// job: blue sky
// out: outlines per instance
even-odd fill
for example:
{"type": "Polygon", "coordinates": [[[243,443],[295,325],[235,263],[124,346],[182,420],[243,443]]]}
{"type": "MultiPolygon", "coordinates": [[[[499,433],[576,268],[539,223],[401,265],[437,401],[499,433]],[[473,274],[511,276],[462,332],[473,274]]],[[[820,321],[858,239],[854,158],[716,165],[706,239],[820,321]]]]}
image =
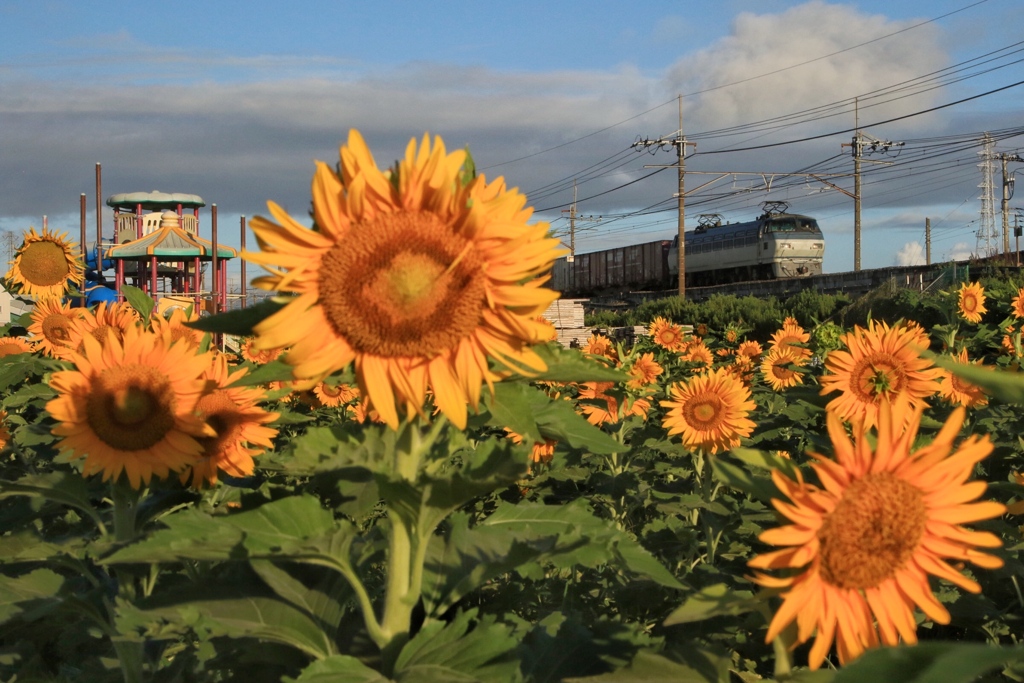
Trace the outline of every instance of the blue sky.
{"type": "MultiPolygon", "coordinates": [[[[1024,80],[1018,33],[1024,22],[1024,4],[1016,0],[802,2],[774,1],[434,3],[412,2],[199,2],[153,3],[3,0],[0,11],[0,228],[20,232],[48,215],[51,225],[77,235],[79,194],[87,193],[92,226],[95,163],[103,164],[103,195],[156,189],[197,194],[218,205],[221,225],[238,226],[238,215],[265,214],[265,201],[273,198],[301,218],[307,211],[314,158],[333,163],[349,127],[362,129],[382,165],[398,156],[410,137],[441,133],[449,147],[468,145],[487,176],[504,175],[560,230],[576,179],[582,213],[603,216],[576,236],[579,252],[668,237],[675,231],[674,173],[649,167],[672,162],[672,154],[636,155],[629,146],[640,136],[672,135],[678,127],[677,95],[682,95],[684,132],[698,144],[687,170],[732,173],[688,197],[687,224],[695,226],[698,213],[720,212],[728,220],[749,220],[763,200],[786,200],[794,210],[818,217],[827,234],[826,272],[852,268],[853,200],[813,180],[777,175],[810,169],[851,190],[849,148],[855,114],[862,128],[881,139],[908,141],[900,156],[878,153],[864,182],[864,267],[879,267],[923,257],[924,218],[933,220],[933,260],[964,256],[979,247],[981,174],[975,133],[1001,130],[993,150],[1018,153],[1024,85],[979,96],[1024,80]]],[[[686,183],[693,189],[714,177],[693,174],[686,183]]]]}

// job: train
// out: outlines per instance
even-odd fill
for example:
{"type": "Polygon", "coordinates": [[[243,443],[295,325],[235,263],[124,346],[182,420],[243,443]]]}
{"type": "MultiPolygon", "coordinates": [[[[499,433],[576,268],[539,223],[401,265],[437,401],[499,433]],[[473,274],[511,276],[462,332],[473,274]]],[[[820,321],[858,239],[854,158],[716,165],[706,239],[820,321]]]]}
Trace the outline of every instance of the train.
{"type": "MultiPolygon", "coordinates": [[[[789,207],[784,202],[764,202],[760,215],[755,220],[739,223],[724,223],[718,215],[702,215],[695,230],[685,233],[685,271],[687,288],[736,282],[808,277],[822,273],[825,240],[816,220],[809,216],[789,212],[789,207]]],[[[622,291],[671,289],[678,285],[678,234],[671,240],[660,240],[561,258],[554,263],[551,286],[566,296],[591,296],[622,291]]]]}

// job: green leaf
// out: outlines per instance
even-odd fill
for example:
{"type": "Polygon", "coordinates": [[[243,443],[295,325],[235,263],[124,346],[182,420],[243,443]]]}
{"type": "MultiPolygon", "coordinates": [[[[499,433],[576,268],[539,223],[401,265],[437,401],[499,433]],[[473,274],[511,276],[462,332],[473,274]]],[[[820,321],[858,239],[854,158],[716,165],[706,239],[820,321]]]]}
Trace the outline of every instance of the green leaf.
{"type": "Polygon", "coordinates": [[[625,447],[580,416],[569,401],[552,399],[539,389],[524,382],[510,381],[496,384],[494,395],[487,404],[492,417],[487,421],[494,426],[509,429],[533,441],[539,441],[546,437],[555,438],[575,448],[584,449],[597,454],[605,454],[623,451],[625,447]]]}
{"type": "Polygon", "coordinates": [[[334,641],[337,635],[338,626],[345,612],[343,604],[351,595],[349,585],[339,573],[318,568],[321,578],[315,585],[309,587],[277,564],[268,560],[251,560],[250,565],[265,583],[282,599],[315,618],[330,640],[334,641]]]}
{"type": "Polygon", "coordinates": [[[546,437],[552,437],[569,444],[570,446],[597,454],[609,454],[628,450],[627,446],[618,442],[609,435],[590,423],[578,413],[569,401],[561,400],[552,400],[536,414],[536,421],[540,431],[546,437]]]}
{"type": "Polygon", "coordinates": [[[129,285],[122,285],[121,291],[127,301],[140,315],[144,324],[148,324],[153,310],[155,306],[155,302],[153,298],[143,290],[137,287],[129,285]]]}
{"type": "Polygon", "coordinates": [[[304,669],[297,679],[286,679],[295,683],[337,683],[341,681],[356,683],[391,683],[392,680],[364,664],[356,658],[349,655],[336,654],[314,662],[304,669]]]}
{"type": "Polygon", "coordinates": [[[5,409],[17,408],[25,405],[37,400],[41,401],[48,401],[57,395],[56,391],[47,383],[39,383],[37,384],[27,384],[4,398],[2,403],[5,409]]]}
{"type": "Polygon", "coordinates": [[[621,370],[609,367],[592,359],[588,358],[578,350],[566,349],[556,342],[533,347],[534,351],[547,363],[548,370],[536,376],[531,376],[531,380],[540,381],[569,382],[602,381],[624,382],[629,379],[628,375],[621,370]]]}
{"type": "Polygon", "coordinates": [[[78,474],[65,472],[53,472],[48,474],[28,475],[14,482],[0,482],[0,499],[12,496],[23,496],[43,498],[57,503],[75,508],[87,514],[96,524],[101,531],[105,529],[101,516],[91,502],[92,497],[86,480],[78,474]]]}
{"type": "Polygon", "coordinates": [[[245,308],[205,317],[185,324],[190,327],[206,332],[230,334],[240,336],[248,336],[253,333],[253,329],[256,325],[286,306],[288,302],[280,297],[275,297],[245,308]]]}
{"type": "Polygon", "coordinates": [[[717,656],[708,662],[713,668],[704,665],[699,669],[654,652],[640,650],[628,666],[609,673],[581,678],[566,678],[565,683],[729,683],[729,661],[717,656]]]}
{"type": "Polygon", "coordinates": [[[765,451],[746,448],[735,448],[730,451],[730,455],[747,464],[765,470],[778,470],[791,479],[796,480],[796,468],[792,461],[785,458],[777,457],[765,451]]]}
{"type": "Polygon", "coordinates": [[[839,670],[834,679],[834,683],[859,683],[863,681],[898,681],[902,683],[969,683],[983,674],[1008,663],[1024,661],[1024,646],[998,647],[980,644],[951,642],[929,642],[911,646],[889,647],[870,650],[839,670]]]}
{"type": "Polygon", "coordinates": [[[268,503],[253,510],[229,515],[213,516],[192,508],[161,519],[167,528],[156,531],[144,539],[119,550],[102,560],[103,564],[167,562],[185,560],[219,560],[261,558],[286,559],[290,557],[321,554],[324,550],[317,544],[340,541],[333,536],[336,531],[345,534],[347,529],[338,529],[330,511],[324,509],[316,497],[299,494],[268,503]]]}
{"type": "Polygon", "coordinates": [[[247,637],[290,645],[317,659],[322,659],[337,653],[333,642],[314,620],[301,611],[283,601],[271,598],[254,596],[224,599],[211,599],[144,610],[146,614],[184,623],[194,629],[212,636],[247,637]]]}
{"type": "Polygon", "coordinates": [[[681,589],[685,587],[630,535],[614,527],[609,521],[598,518],[588,509],[586,501],[579,498],[566,505],[547,505],[535,503],[501,504],[492,515],[479,523],[478,527],[505,530],[515,539],[525,542],[535,542],[546,537],[554,537],[558,543],[540,558],[560,566],[572,566],[576,564],[593,567],[612,564],[671,588],[681,589]]]}
{"type": "Polygon", "coordinates": [[[512,634],[510,628],[497,622],[493,614],[477,618],[477,609],[459,613],[449,624],[442,621],[428,621],[421,629],[402,649],[395,663],[396,680],[402,683],[416,681],[513,681],[518,679],[519,664],[513,653],[519,642],[512,634]]]}
{"type": "Polygon", "coordinates": [[[695,622],[718,616],[742,614],[753,610],[760,601],[749,591],[733,591],[725,583],[719,583],[705,588],[698,593],[690,596],[683,605],[673,611],[663,622],[665,626],[695,622]]]}
{"type": "Polygon", "coordinates": [[[0,624],[8,621],[16,615],[59,602],[55,599],[64,583],[64,577],[48,569],[40,568],[18,577],[0,576],[0,624]]]}
{"type": "Polygon", "coordinates": [[[274,381],[280,381],[289,382],[294,379],[293,370],[291,366],[278,359],[272,361],[257,367],[240,378],[228,385],[228,388],[232,387],[251,386],[262,384],[267,384],[274,381]]]}
{"type": "Polygon", "coordinates": [[[735,489],[748,493],[764,503],[770,504],[771,498],[782,499],[783,495],[769,478],[756,476],[749,471],[729,462],[722,456],[710,456],[714,475],[717,480],[735,489]]]}
{"type": "Polygon", "coordinates": [[[539,557],[545,548],[521,542],[511,534],[493,528],[483,529],[469,529],[469,516],[459,513],[450,517],[450,527],[443,541],[436,538],[431,546],[424,569],[422,595],[428,615],[440,615],[464,597],[490,580],[539,557]]]}

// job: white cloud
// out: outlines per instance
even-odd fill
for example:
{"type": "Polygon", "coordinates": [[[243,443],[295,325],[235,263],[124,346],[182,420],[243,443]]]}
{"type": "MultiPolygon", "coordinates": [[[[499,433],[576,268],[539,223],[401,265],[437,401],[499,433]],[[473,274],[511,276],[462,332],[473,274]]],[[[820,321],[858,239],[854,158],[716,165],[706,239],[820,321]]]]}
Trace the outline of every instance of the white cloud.
{"type": "Polygon", "coordinates": [[[917,265],[924,265],[926,260],[924,247],[917,241],[906,243],[896,254],[894,260],[894,265],[902,266],[917,265]]]}
{"type": "Polygon", "coordinates": [[[974,254],[973,248],[967,242],[957,242],[947,253],[947,259],[950,260],[960,261],[970,259],[974,254]]]}

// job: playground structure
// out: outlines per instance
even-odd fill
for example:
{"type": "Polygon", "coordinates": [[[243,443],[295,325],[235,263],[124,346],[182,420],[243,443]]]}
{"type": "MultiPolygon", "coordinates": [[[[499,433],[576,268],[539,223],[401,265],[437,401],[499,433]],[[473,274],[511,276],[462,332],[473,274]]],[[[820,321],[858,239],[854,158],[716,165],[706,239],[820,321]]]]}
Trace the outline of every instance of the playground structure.
{"type": "MultiPolygon", "coordinates": [[[[207,204],[198,195],[152,191],[115,194],[106,199],[106,204],[113,209],[113,239],[105,239],[98,215],[96,241],[86,249],[84,239],[84,194],[83,199],[83,253],[86,269],[85,305],[124,300],[123,286],[130,285],[137,287],[151,296],[161,311],[171,307],[194,306],[197,311],[213,313],[228,309],[227,263],[238,256],[238,250],[217,243],[216,203],[211,206],[211,241],[200,237],[200,208],[207,204]]],[[[242,222],[242,238],[244,247],[244,216],[242,222]]]]}

